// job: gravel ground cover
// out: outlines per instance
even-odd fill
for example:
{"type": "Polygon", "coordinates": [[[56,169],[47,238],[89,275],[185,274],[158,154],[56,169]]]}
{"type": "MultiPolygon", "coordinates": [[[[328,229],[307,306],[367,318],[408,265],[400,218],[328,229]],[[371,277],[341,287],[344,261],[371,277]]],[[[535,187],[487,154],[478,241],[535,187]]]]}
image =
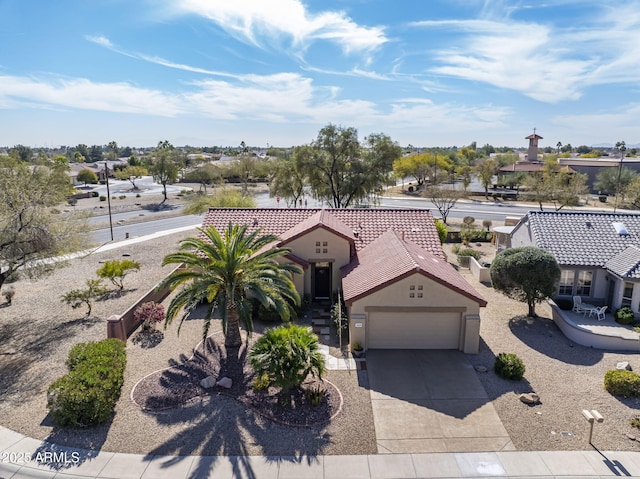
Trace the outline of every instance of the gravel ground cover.
{"type": "MultiPolygon", "coordinates": [[[[142,410],[130,397],[134,385],[142,378],[159,370],[182,364],[192,356],[193,348],[200,342],[202,321],[196,317],[186,320],[178,337],[176,324],[162,331],[161,341],[146,344],[129,341],[127,347],[128,360],[123,391],[112,420],[101,427],[84,431],[65,431],[54,427],[47,416],[46,389],[53,380],[66,373],[64,362],[71,347],[78,342],[103,339],[106,334],[106,319],[112,314],[122,312],[169,272],[160,267],[161,257],[176,250],[178,241],[190,233],[179,233],[159,239],[72,260],[69,266],[38,282],[18,281],[12,306],[0,307],[0,415],[2,425],[31,437],[80,447],[141,454],[264,455],[376,454],[375,439],[366,372],[330,371],[326,377],[343,395],[342,411],[327,425],[305,428],[284,426],[261,416],[235,399],[224,395],[202,396],[182,407],[154,413],[142,410]],[[60,302],[60,296],[70,289],[81,287],[86,279],[94,277],[101,261],[122,258],[124,253],[142,264],[141,271],[126,276],[124,293],[96,303],[91,317],[60,302]]],[[[482,311],[480,354],[467,356],[472,365],[486,367],[489,372],[477,373],[516,448],[520,450],[587,450],[588,425],[581,414],[581,409],[597,409],[606,419],[595,427],[593,443],[600,450],[640,450],[640,444],[627,436],[640,436],[628,421],[640,414],[639,399],[611,397],[603,388],[604,373],[619,361],[629,361],[635,370],[640,370],[639,354],[600,351],[571,344],[549,318],[550,313],[543,304],[539,308],[540,319],[525,318],[526,305],[509,300],[486,285],[477,283],[464,268],[462,273],[490,302],[482,311]],[[515,353],[523,360],[527,369],[524,381],[512,382],[500,379],[492,371],[495,356],[501,352],[515,353]],[[518,400],[517,394],[532,391],[541,396],[540,404],[528,406],[518,400]]],[[[489,245],[483,245],[488,260],[493,253],[489,245]]],[[[450,260],[455,263],[455,257],[446,244],[450,260]]]]}
{"type": "MultiPolygon", "coordinates": [[[[178,336],[176,323],[162,331],[161,341],[141,342],[130,340],[127,345],[127,365],[122,393],[112,420],[102,426],[86,430],[63,430],[54,426],[46,414],[46,390],[53,380],[66,373],[65,361],[71,347],[78,342],[104,339],[106,335],[106,319],[112,314],[122,312],[167,274],[169,269],[159,267],[164,255],[175,251],[179,240],[191,233],[179,233],[162,238],[72,260],[69,266],[38,282],[19,281],[14,284],[16,291],[12,306],[0,308],[0,415],[2,425],[33,438],[90,449],[143,454],[264,455],[373,454],[377,450],[366,374],[354,371],[329,371],[325,378],[340,391],[343,401],[341,412],[327,424],[310,427],[289,427],[267,419],[232,397],[216,394],[199,397],[186,406],[154,413],[142,410],[130,397],[133,387],[140,379],[159,370],[182,365],[192,357],[194,347],[201,341],[202,321],[194,315],[184,323],[178,336]],[[70,289],[81,287],[86,279],[94,277],[101,261],[122,258],[122,254],[141,263],[141,271],[125,277],[125,294],[95,303],[91,317],[85,318],[83,310],[74,310],[60,302],[60,296],[70,289]]],[[[219,324],[214,322],[211,332],[219,331],[219,324]]]]}
{"type": "MultiPolygon", "coordinates": [[[[605,418],[603,423],[594,425],[593,444],[600,450],[621,450],[640,451],[640,444],[626,435],[640,438],[640,430],[631,426],[629,421],[640,414],[640,400],[636,398],[618,398],[610,395],[603,386],[605,372],[621,361],[628,361],[636,371],[640,371],[640,355],[636,353],[607,352],[574,344],[566,338],[552,320],[550,308],[545,302],[536,308],[539,318],[535,319],[527,318],[527,305],[510,300],[487,285],[477,282],[464,267],[459,272],[488,300],[488,306],[481,311],[481,345],[479,355],[466,355],[473,366],[485,366],[488,371],[477,373],[517,450],[589,450],[588,439],[589,425],[580,412],[584,409],[599,411],[605,418]],[[524,380],[516,382],[505,380],[493,373],[494,358],[501,352],[517,354],[524,362],[526,369],[524,380]],[[532,406],[527,405],[518,400],[518,394],[532,391],[540,396],[540,403],[532,406]]],[[[493,245],[471,246],[483,251],[487,259],[492,259],[494,254],[493,245]]],[[[444,245],[450,261],[456,262],[450,245],[444,245]]]]}

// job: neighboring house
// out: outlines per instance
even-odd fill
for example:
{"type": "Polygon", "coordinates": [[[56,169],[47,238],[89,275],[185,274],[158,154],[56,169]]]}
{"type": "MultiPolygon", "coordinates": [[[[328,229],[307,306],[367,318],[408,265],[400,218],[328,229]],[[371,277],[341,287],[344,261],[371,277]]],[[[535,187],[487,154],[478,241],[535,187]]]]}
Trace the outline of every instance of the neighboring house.
{"type": "Polygon", "coordinates": [[[447,261],[438,238],[433,217],[428,210],[340,209],[233,209],[211,208],[205,216],[203,227],[213,226],[219,231],[224,231],[230,223],[248,225],[251,232],[256,229],[276,235],[281,239],[273,245],[290,248],[293,252],[285,258],[303,267],[303,274],[293,277],[298,293],[315,301],[330,301],[334,293],[341,292],[347,305],[351,340],[361,343],[364,348],[454,349],[477,354],[479,343],[479,309],[487,303],[447,261]]]}
{"type": "Polygon", "coordinates": [[[557,293],[559,297],[570,298],[575,295],[582,297],[585,302],[606,305],[612,310],[629,305],[635,313],[639,313],[640,293],[640,215],[590,212],[546,212],[530,211],[516,226],[511,234],[511,247],[536,246],[545,249],[554,255],[561,268],[561,277],[557,293]]]}

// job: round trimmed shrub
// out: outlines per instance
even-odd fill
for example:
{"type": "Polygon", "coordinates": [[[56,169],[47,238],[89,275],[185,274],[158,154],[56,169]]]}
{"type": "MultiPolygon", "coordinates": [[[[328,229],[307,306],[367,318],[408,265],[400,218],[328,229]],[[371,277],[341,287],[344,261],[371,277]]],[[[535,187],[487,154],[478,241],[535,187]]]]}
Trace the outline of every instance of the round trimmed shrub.
{"type": "Polygon", "coordinates": [[[640,396],[640,375],[632,371],[624,370],[610,370],[605,373],[604,384],[605,389],[611,394],[615,396],[630,396],[635,397],[640,396]]]}
{"type": "Polygon", "coordinates": [[[626,306],[617,310],[615,314],[616,321],[620,324],[627,325],[633,324],[635,321],[635,316],[633,312],[630,307],[626,306]]]}
{"type": "Polygon", "coordinates": [[[494,364],[494,370],[501,378],[512,380],[520,380],[523,378],[525,371],[525,366],[521,359],[515,354],[499,353],[494,364]]]}

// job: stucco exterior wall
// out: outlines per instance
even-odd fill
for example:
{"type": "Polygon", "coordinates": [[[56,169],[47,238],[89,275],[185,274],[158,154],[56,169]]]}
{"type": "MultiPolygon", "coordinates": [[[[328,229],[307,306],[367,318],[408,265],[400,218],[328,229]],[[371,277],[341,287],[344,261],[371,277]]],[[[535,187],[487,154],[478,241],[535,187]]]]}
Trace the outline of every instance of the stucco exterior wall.
{"type": "Polygon", "coordinates": [[[353,302],[349,308],[349,329],[351,342],[358,342],[366,348],[368,340],[367,323],[371,309],[380,308],[397,308],[399,312],[414,308],[424,308],[424,314],[436,314],[444,312],[458,311],[462,322],[462,329],[460,349],[468,353],[477,353],[479,341],[479,313],[480,307],[477,302],[419,273],[415,273],[392,284],[374,293],[353,302]],[[419,298],[417,293],[423,293],[423,297],[419,298]],[[410,298],[410,293],[414,293],[414,297],[410,298]],[[418,289],[422,285],[422,290],[418,289]]]}
{"type": "MultiPolygon", "coordinates": [[[[332,263],[332,288],[334,292],[338,291],[341,281],[341,277],[340,268],[350,262],[350,245],[348,240],[322,228],[318,228],[292,241],[286,243],[284,246],[292,249],[294,254],[312,263],[319,262],[327,262],[332,263]],[[316,252],[318,248],[321,252],[316,252]]],[[[311,281],[310,277],[312,268],[308,268],[305,272],[304,294],[311,294],[311,281]]]]}

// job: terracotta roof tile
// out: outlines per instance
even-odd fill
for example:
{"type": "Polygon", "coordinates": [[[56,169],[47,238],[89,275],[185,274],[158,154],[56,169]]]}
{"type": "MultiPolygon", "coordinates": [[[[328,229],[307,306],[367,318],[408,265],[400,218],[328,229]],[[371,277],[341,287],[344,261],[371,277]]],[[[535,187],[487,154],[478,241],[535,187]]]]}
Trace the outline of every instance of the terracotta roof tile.
{"type": "Polygon", "coordinates": [[[280,235],[283,245],[308,232],[320,227],[324,227],[338,235],[343,237],[353,243],[354,237],[354,232],[346,225],[327,210],[322,209],[313,214],[280,235]]]}
{"type": "Polygon", "coordinates": [[[323,209],[271,208],[250,209],[234,208],[211,208],[204,217],[202,228],[213,226],[220,231],[224,231],[230,223],[248,225],[250,231],[260,228],[266,233],[274,234],[281,237],[294,228],[301,228],[300,223],[307,221],[306,225],[319,223],[310,217],[320,214],[319,221],[331,229],[345,235],[350,232],[357,250],[361,250],[389,229],[392,229],[400,234],[404,233],[406,238],[440,258],[445,258],[438,236],[433,217],[429,210],[424,209],[404,210],[378,209],[328,209],[322,214],[323,209]]]}
{"type": "Polygon", "coordinates": [[[486,306],[486,300],[444,259],[426,251],[413,242],[404,239],[395,231],[390,229],[359,252],[357,257],[348,265],[342,268],[342,283],[344,299],[349,302],[372,293],[393,282],[415,272],[417,272],[451,288],[477,302],[482,306],[486,306]]]}

